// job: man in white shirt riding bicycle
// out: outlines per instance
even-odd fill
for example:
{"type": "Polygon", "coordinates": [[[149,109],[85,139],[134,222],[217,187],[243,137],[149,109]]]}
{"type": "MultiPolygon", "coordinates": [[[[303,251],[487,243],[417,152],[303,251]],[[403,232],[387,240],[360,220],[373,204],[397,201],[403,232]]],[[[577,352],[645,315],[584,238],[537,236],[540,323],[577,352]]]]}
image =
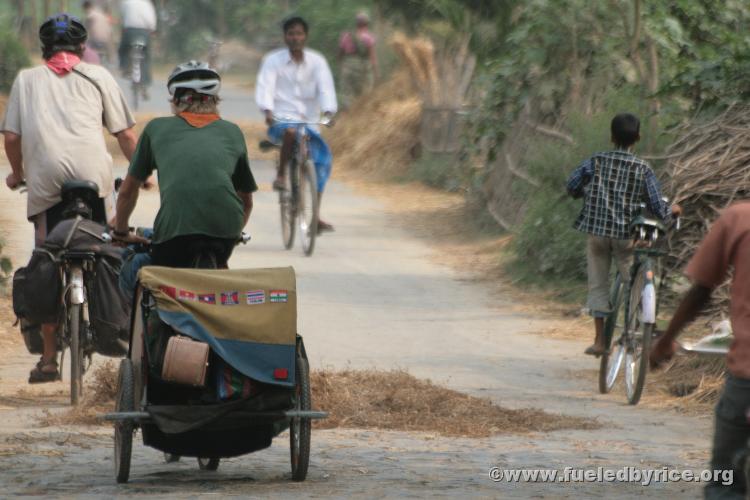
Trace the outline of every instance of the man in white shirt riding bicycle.
{"type": "Polygon", "coordinates": [[[141,39],[146,41],[142,71],[142,83],[147,87],[152,81],[151,72],[150,35],[157,30],[157,15],[154,7],[150,0],[123,0],[121,4],[122,26],[122,33],[120,45],[118,51],[121,71],[126,72],[129,66],[130,48],[133,41],[141,39]]]}
{"type": "MultiPolygon", "coordinates": [[[[291,158],[295,140],[296,129],[294,124],[277,123],[274,117],[293,122],[318,122],[321,114],[330,119],[337,111],[336,93],[330,68],[325,58],[318,52],[305,47],[308,31],[308,24],[302,17],[294,16],[285,20],[282,26],[287,47],[270,52],[264,57],[256,83],[256,103],[264,114],[269,127],[268,134],[272,141],[281,144],[279,168],[273,186],[277,190],[284,190],[286,166],[291,158]]],[[[315,126],[308,126],[310,137],[310,152],[316,168],[319,198],[331,173],[332,157],[330,149],[315,126]]],[[[319,231],[333,231],[332,225],[319,219],[318,224],[319,231]]]]}

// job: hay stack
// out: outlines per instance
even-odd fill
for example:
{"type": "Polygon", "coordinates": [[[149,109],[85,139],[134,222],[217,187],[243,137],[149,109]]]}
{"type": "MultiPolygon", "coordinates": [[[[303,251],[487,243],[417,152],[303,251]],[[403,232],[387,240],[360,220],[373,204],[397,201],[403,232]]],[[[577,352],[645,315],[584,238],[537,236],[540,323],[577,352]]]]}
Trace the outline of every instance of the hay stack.
{"type": "MultiPolygon", "coordinates": [[[[667,149],[668,192],[672,194],[674,201],[683,207],[682,228],[674,237],[672,248],[674,259],[672,266],[676,269],[684,268],[713,221],[717,218],[721,210],[736,201],[750,198],[750,107],[734,106],[710,122],[699,125],[689,125],[677,130],[678,140],[667,149]]],[[[729,299],[725,286],[716,295],[716,302],[712,312],[717,313],[719,307],[725,308],[729,299]]]]}
{"type": "Polygon", "coordinates": [[[365,173],[389,176],[403,174],[412,160],[411,152],[418,143],[418,135],[421,112],[421,101],[412,86],[409,74],[403,70],[395,73],[389,81],[379,86],[371,93],[357,100],[349,110],[344,113],[336,127],[328,133],[335,160],[336,167],[344,170],[355,169],[365,173]]]}

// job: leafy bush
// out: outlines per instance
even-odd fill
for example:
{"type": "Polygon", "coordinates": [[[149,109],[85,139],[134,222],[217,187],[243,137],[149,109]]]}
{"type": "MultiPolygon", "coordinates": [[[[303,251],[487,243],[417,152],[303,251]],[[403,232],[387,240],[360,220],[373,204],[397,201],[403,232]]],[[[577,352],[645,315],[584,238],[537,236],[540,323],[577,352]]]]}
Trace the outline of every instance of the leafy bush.
{"type": "Polygon", "coordinates": [[[0,92],[8,93],[18,70],[31,64],[25,48],[21,44],[17,37],[10,31],[0,27],[0,92]]]}
{"type": "Polygon", "coordinates": [[[465,183],[461,173],[463,169],[460,161],[455,154],[449,153],[433,153],[424,151],[420,158],[409,166],[410,177],[430,186],[451,191],[457,191],[465,183]]]}

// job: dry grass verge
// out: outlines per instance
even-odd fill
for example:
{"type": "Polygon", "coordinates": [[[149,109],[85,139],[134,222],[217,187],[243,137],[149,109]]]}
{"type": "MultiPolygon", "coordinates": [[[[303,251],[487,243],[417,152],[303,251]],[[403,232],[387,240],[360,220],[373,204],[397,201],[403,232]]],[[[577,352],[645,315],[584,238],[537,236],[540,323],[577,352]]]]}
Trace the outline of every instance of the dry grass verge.
{"type": "MultiPolygon", "coordinates": [[[[479,398],[435,385],[431,381],[418,379],[404,371],[349,370],[336,372],[323,370],[313,372],[311,378],[314,408],[330,412],[330,418],[316,423],[316,428],[372,428],[384,430],[431,432],[447,436],[484,437],[497,434],[553,431],[564,429],[590,429],[599,427],[599,423],[593,420],[547,413],[536,409],[509,410],[495,405],[488,399],[479,398]]],[[[114,363],[109,361],[95,370],[82,404],[62,413],[45,412],[39,422],[41,426],[66,425],[105,425],[96,415],[111,411],[116,393],[117,371],[114,363]]]]}

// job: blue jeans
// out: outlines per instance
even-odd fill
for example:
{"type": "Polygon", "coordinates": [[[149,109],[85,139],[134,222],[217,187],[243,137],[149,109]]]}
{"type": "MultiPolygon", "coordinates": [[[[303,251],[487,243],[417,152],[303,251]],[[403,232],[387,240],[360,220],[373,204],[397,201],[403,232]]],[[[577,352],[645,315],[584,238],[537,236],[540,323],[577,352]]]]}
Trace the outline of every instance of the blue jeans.
{"type": "MultiPolygon", "coordinates": [[[[306,128],[310,139],[309,146],[310,155],[315,165],[317,181],[317,186],[318,192],[322,193],[330,176],[333,158],[332,153],[320,134],[309,127],[306,128]]],[[[268,131],[268,135],[271,141],[277,144],[281,143],[283,134],[286,129],[296,127],[296,125],[282,123],[278,123],[271,126],[268,131]]]]}
{"type": "Polygon", "coordinates": [[[745,413],[750,407],[750,380],[727,375],[724,387],[720,398],[715,410],[715,424],[711,462],[711,470],[733,471],[733,483],[729,485],[724,484],[720,481],[709,483],[706,487],[704,493],[706,499],[714,500],[723,499],[744,499],[747,485],[742,470],[735,469],[735,459],[739,453],[747,450],[750,433],[750,424],[745,413]]]}

